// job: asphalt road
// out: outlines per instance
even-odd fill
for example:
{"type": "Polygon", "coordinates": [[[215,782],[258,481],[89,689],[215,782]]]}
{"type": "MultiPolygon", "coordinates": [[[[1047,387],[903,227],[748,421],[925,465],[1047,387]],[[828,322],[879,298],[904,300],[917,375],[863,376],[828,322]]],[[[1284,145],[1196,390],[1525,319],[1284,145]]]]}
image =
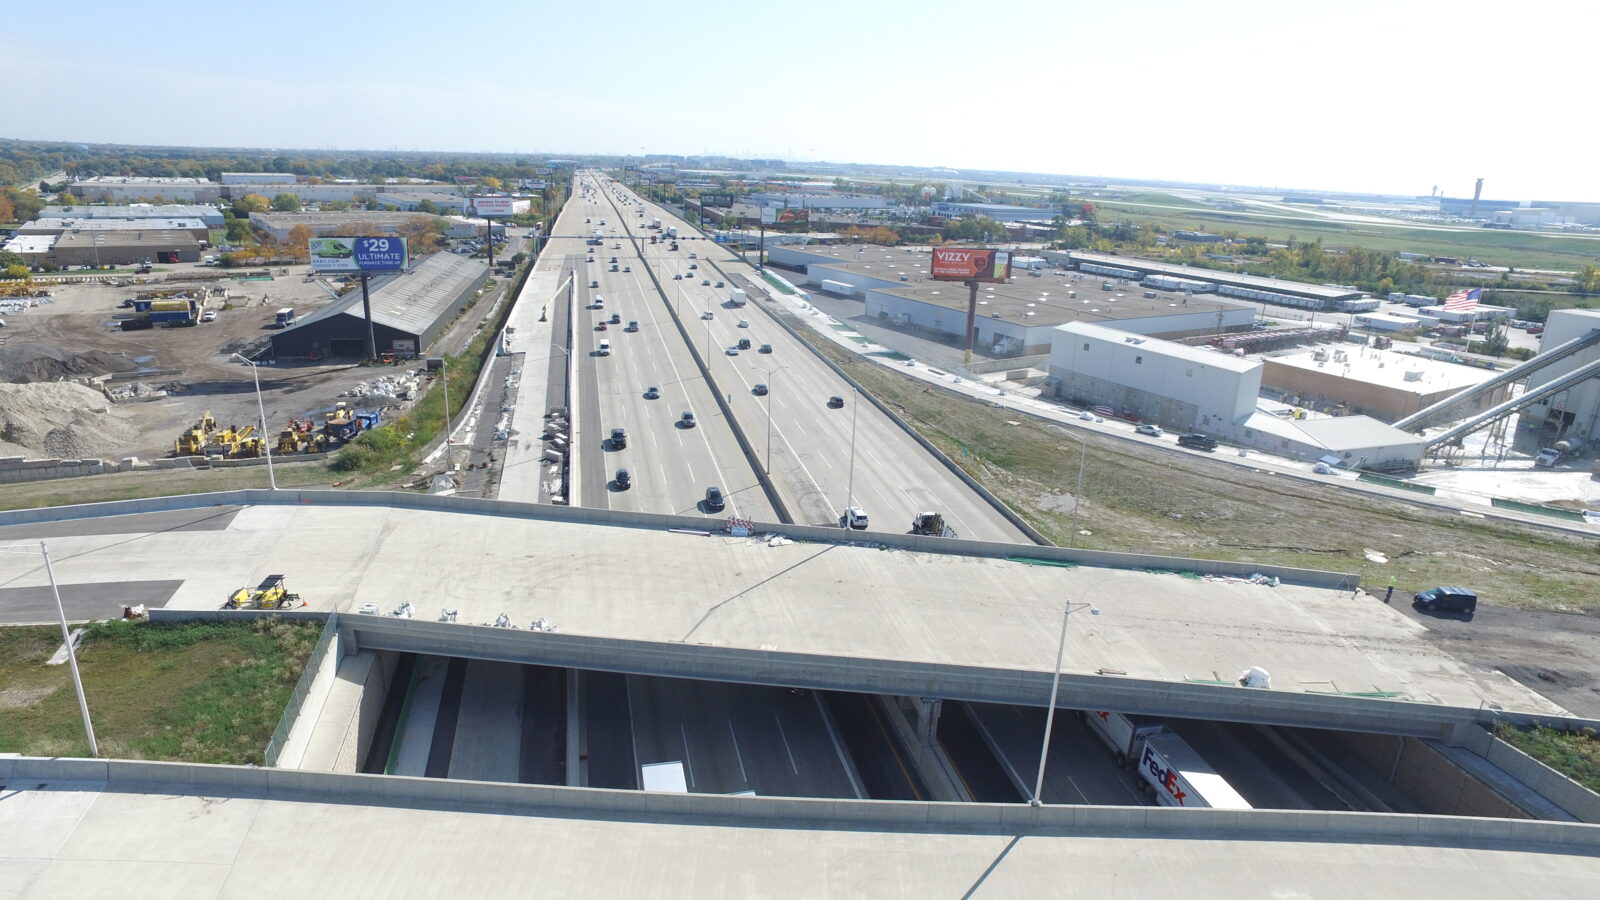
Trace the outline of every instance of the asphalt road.
{"type": "Polygon", "coordinates": [[[732,793],[748,791],[767,796],[856,797],[846,766],[812,695],[764,686],[629,676],[627,709],[632,711],[632,735],[639,764],[682,761],[691,793],[732,793]]]}
{"type": "MultiPolygon", "coordinates": [[[[1058,709],[1054,720],[1041,800],[1047,804],[1151,805],[1139,791],[1138,776],[1117,766],[1110,750],[1071,710],[1058,709]]],[[[995,759],[1025,796],[1030,798],[1036,783],[1045,716],[1044,708],[989,704],[947,704],[941,719],[956,713],[950,706],[963,705],[996,753],[995,759]]]]}
{"type": "MultiPolygon", "coordinates": [[[[677,225],[677,220],[612,184],[626,199],[618,202],[618,219],[607,218],[609,225],[643,237],[638,245],[643,258],[682,313],[685,326],[760,459],[769,466],[779,492],[797,522],[837,526],[844,509],[852,503],[864,507],[875,529],[904,533],[917,512],[937,509],[963,538],[1029,543],[1016,528],[873,405],[854,395],[849,386],[804,343],[774,323],[756,298],[743,308],[730,306],[732,272],[760,281],[728,248],[696,236],[692,228],[678,223],[682,239],[676,253],[665,243],[649,244],[647,224],[655,217],[677,225]],[[727,350],[745,337],[753,347],[731,356],[727,350]],[[844,407],[831,408],[827,401],[835,395],[844,398],[844,407]],[[756,384],[768,385],[766,396],[755,394],[756,384]],[[772,353],[756,352],[763,343],[772,345],[772,353]]],[[[625,238],[620,252],[607,247],[601,262],[629,248],[625,238]]]]}
{"type": "MultiPolygon", "coordinates": [[[[121,617],[124,606],[143,605],[150,607],[164,606],[182,584],[181,580],[58,584],[63,609],[69,622],[76,622],[121,617]]],[[[0,588],[0,625],[55,624],[59,619],[54,597],[48,585],[29,587],[0,588]]],[[[218,597],[219,607],[225,598],[218,597]]]]}
{"type": "Polygon", "coordinates": [[[0,543],[37,541],[59,537],[121,534],[144,535],[168,532],[221,531],[229,527],[241,507],[209,507],[201,509],[176,510],[97,518],[76,519],[46,523],[0,526],[0,543]]]}

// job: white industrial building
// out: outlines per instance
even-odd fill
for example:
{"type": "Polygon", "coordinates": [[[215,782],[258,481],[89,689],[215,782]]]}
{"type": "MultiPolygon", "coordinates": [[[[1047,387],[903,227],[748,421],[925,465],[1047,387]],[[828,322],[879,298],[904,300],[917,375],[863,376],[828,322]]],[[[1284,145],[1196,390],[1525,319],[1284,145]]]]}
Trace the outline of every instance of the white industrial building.
{"type": "Polygon", "coordinates": [[[1104,407],[1116,416],[1151,422],[1173,430],[1204,433],[1218,439],[1293,458],[1327,461],[1331,465],[1387,470],[1415,469],[1423,452],[1424,439],[1366,416],[1293,420],[1259,408],[1263,363],[1228,353],[1146,337],[1087,322],[1069,322],[1056,328],[1049,364],[1049,385],[1059,399],[1085,407],[1104,407]]]}
{"type": "Polygon", "coordinates": [[[932,204],[932,213],[937,216],[952,217],[986,217],[999,222],[1051,222],[1058,214],[1058,210],[1051,207],[1039,208],[990,203],[937,201],[932,204]]]}
{"type": "Polygon", "coordinates": [[[225,172],[220,174],[221,183],[226,184],[294,184],[298,182],[298,176],[292,173],[279,173],[257,172],[235,173],[225,172]]]}
{"type": "MultiPolygon", "coordinates": [[[[1522,423],[1553,430],[1552,440],[1565,440],[1578,443],[1592,449],[1600,439],[1600,379],[1591,378],[1531,405],[1522,412],[1522,423]]],[[[1600,310],[1584,309],[1564,309],[1550,311],[1541,340],[1541,354],[1600,328],[1600,310]]],[[[1600,363],[1600,344],[1580,351],[1567,359],[1537,371],[1528,378],[1530,390],[1569,373],[1582,366],[1600,363]]]]}
{"type": "Polygon", "coordinates": [[[1132,257],[1076,251],[1045,250],[1040,254],[1051,262],[1076,268],[1087,273],[1137,281],[1153,275],[1212,284],[1218,293],[1243,300],[1312,309],[1346,309],[1341,302],[1367,300],[1366,295],[1358,289],[1331,285],[1317,285],[1190,266],[1157,262],[1132,257]]]}
{"type": "Polygon", "coordinates": [[[219,207],[207,204],[137,204],[99,205],[49,206],[43,208],[38,215],[38,220],[53,219],[155,219],[162,220],[185,219],[199,219],[208,226],[220,228],[225,224],[225,216],[219,207]]]}
{"type": "Polygon", "coordinates": [[[385,190],[384,186],[372,184],[328,184],[268,183],[252,182],[248,183],[231,183],[223,187],[223,195],[229,199],[238,199],[250,194],[256,194],[270,199],[278,194],[285,193],[296,196],[303,202],[325,202],[329,201],[360,202],[374,199],[380,190],[385,190]]]}
{"type": "Polygon", "coordinates": [[[747,201],[758,206],[770,208],[786,208],[864,210],[888,209],[894,205],[892,201],[882,196],[854,194],[770,193],[756,193],[748,196],[747,201]]]}
{"type": "Polygon", "coordinates": [[[71,182],[66,191],[86,202],[115,203],[142,200],[182,201],[189,203],[205,203],[217,201],[222,195],[222,185],[204,178],[97,176],[71,182]]]}

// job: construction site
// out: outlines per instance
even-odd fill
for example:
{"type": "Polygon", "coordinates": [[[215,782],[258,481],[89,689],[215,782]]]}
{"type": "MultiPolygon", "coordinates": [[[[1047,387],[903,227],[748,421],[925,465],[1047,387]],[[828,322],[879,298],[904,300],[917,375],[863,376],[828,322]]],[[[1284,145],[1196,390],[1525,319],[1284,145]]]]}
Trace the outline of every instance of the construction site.
{"type": "MultiPolygon", "coordinates": [[[[100,460],[127,468],[130,456],[140,465],[162,460],[247,460],[272,455],[314,455],[332,450],[413,403],[435,375],[422,356],[459,350],[474,322],[461,312],[486,291],[483,265],[438,253],[447,276],[409,273],[388,277],[373,295],[426,291],[451,301],[429,325],[428,344],[400,352],[387,348],[372,366],[358,355],[278,358],[272,340],[314,322],[322,310],[361,303],[356,281],[313,276],[305,268],[240,271],[177,264],[137,277],[62,277],[9,284],[0,309],[0,457],[15,461],[100,460]]],[[[437,268],[427,256],[416,267],[437,268]]]]}

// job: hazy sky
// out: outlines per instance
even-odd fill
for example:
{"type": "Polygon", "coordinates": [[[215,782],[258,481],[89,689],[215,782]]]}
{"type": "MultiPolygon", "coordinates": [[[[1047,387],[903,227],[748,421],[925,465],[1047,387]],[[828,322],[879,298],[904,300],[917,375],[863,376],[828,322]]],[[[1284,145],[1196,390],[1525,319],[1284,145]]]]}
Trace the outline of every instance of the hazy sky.
{"type": "Polygon", "coordinates": [[[1480,175],[1489,198],[1600,200],[1596,160],[1599,5],[1592,2],[1368,2],[1036,0],[997,3],[887,0],[578,2],[287,0],[261,5],[125,0],[80,0],[62,7],[32,1],[9,8],[5,137],[213,146],[635,153],[714,153],[810,160],[965,167],[1286,187],[1467,195],[1480,175]]]}

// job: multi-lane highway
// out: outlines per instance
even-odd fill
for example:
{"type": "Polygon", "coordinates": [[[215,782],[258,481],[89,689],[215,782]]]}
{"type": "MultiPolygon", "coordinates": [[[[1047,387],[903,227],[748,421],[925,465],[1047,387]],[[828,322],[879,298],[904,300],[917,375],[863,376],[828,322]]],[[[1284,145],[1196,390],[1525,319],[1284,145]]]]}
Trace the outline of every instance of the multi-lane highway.
{"type": "Polygon", "coordinates": [[[656,512],[725,514],[769,521],[779,520],[760,485],[754,466],[768,467],[775,490],[794,522],[838,525],[848,506],[864,508],[872,530],[905,531],[918,511],[938,510],[961,537],[1026,543],[1026,537],[878,409],[857,395],[813,350],[778,325],[754,297],[743,307],[733,304],[731,274],[756,275],[732,254],[603,176],[584,173],[555,233],[568,246],[601,232],[601,242],[576,259],[573,305],[577,385],[574,440],[579,504],[656,512]],[[724,513],[708,510],[704,494],[711,485],[722,488],[729,502],[724,513]],[[625,428],[628,446],[619,450],[609,442],[612,428],[625,428]],[[621,491],[614,478],[617,468],[628,468],[633,487],[621,491]],[[694,359],[685,336],[711,371],[709,384],[694,359]],[[664,229],[675,224],[682,238],[674,252],[664,229]],[[755,461],[742,450],[732,430],[741,427],[755,461]],[[680,425],[684,410],[695,413],[697,428],[680,425]],[[715,390],[736,421],[725,421],[715,390]],[[609,355],[598,352],[601,340],[609,341],[609,355]]]}

